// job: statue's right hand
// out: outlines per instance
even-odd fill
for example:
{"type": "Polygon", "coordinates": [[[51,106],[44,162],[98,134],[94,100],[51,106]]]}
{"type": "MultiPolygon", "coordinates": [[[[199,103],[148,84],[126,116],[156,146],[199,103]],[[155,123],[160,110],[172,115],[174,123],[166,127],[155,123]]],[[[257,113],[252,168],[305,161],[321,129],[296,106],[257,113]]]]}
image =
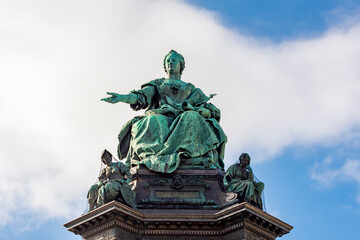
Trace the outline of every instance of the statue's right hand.
{"type": "Polygon", "coordinates": [[[116,93],[111,92],[107,92],[108,95],[111,95],[111,97],[109,97],[101,99],[101,101],[105,101],[114,104],[112,103],[116,103],[120,101],[120,99],[121,95],[116,93]]]}
{"type": "Polygon", "coordinates": [[[202,108],[198,110],[198,112],[201,116],[205,118],[209,118],[211,117],[211,113],[209,109],[203,108],[202,108]]]}

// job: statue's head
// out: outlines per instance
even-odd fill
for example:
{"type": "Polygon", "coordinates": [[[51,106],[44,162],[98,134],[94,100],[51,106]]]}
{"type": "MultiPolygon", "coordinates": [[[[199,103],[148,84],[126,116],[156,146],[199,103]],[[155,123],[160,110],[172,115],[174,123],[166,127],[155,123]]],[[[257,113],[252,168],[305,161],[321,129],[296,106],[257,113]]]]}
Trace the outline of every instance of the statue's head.
{"type": "Polygon", "coordinates": [[[183,56],[174,50],[172,50],[167,54],[166,55],[163,61],[163,66],[166,73],[168,73],[167,66],[166,64],[168,60],[170,57],[174,57],[177,58],[180,63],[180,75],[181,75],[185,67],[185,61],[183,56]]]}
{"type": "Polygon", "coordinates": [[[250,163],[251,159],[248,153],[242,153],[239,158],[240,164],[249,165],[250,165],[250,163]]]}
{"type": "Polygon", "coordinates": [[[102,153],[101,157],[101,161],[105,164],[109,164],[112,160],[112,154],[108,151],[105,149],[102,153]]]}

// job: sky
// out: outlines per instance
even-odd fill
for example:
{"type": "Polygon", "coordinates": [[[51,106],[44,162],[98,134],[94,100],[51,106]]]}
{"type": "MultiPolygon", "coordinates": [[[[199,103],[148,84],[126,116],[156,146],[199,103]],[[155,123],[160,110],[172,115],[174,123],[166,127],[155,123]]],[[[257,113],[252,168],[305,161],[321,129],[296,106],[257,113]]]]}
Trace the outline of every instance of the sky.
{"type": "Polygon", "coordinates": [[[264,182],[266,211],[295,227],[290,233],[280,238],[286,240],[319,239],[356,240],[360,234],[360,75],[360,2],[353,0],[320,0],[316,1],[260,0],[138,0],[108,1],[0,0],[0,201],[0,240],[62,239],[82,239],[63,228],[63,224],[79,216],[86,210],[86,191],[96,181],[100,167],[100,153],[104,148],[116,153],[117,135],[123,124],[133,117],[143,113],[133,111],[125,104],[108,104],[99,100],[109,91],[125,94],[151,80],[165,76],[162,66],[163,57],[172,48],[185,56],[186,66],[181,79],[200,88],[207,94],[216,93],[212,101],[222,112],[221,125],[228,137],[225,153],[225,169],[235,163],[241,152],[248,152],[252,158],[251,164],[257,178],[264,182]]]}

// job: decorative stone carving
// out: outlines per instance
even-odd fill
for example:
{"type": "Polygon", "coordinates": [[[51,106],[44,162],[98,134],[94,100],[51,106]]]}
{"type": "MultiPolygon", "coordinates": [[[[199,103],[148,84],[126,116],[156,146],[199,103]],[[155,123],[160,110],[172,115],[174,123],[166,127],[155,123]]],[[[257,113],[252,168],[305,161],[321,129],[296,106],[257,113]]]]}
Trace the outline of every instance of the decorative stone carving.
{"type": "Polygon", "coordinates": [[[179,189],[183,187],[184,185],[183,179],[182,179],[180,175],[174,175],[172,179],[169,182],[171,187],[175,189],[179,189]]]}

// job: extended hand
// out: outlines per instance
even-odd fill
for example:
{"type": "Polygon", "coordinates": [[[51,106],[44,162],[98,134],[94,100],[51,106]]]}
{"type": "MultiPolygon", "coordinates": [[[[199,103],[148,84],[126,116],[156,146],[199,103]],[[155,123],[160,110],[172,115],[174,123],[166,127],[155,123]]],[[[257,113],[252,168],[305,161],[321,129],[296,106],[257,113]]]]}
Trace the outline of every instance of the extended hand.
{"type": "Polygon", "coordinates": [[[205,118],[209,118],[211,117],[211,113],[210,110],[205,108],[202,108],[198,110],[199,114],[203,117],[205,118]]]}
{"type": "Polygon", "coordinates": [[[114,104],[112,103],[116,103],[120,101],[121,95],[116,93],[110,92],[108,92],[106,93],[113,96],[101,99],[101,101],[105,101],[114,104]]]}

